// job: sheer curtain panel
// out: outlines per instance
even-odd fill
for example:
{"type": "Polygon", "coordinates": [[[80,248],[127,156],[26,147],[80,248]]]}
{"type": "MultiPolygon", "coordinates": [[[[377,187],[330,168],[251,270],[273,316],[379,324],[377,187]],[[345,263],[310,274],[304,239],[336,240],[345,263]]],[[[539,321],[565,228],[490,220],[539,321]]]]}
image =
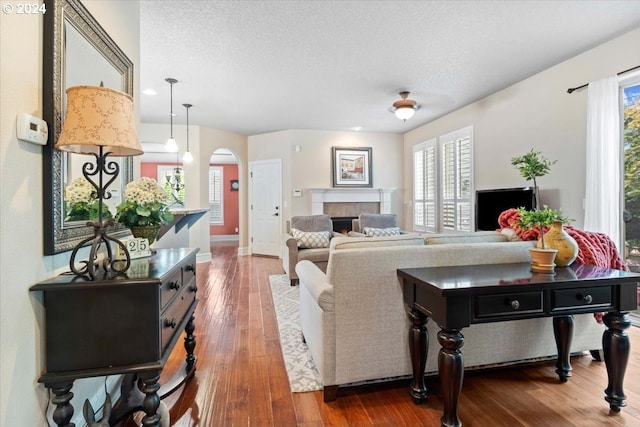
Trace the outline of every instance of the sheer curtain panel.
{"type": "Polygon", "coordinates": [[[586,181],[584,230],[606,233],[614,241],[618,249],[621,250],[621,186],[620,182],[621,156],[619,86],[617,75],[589,83],[587,101],[586,181]]]}

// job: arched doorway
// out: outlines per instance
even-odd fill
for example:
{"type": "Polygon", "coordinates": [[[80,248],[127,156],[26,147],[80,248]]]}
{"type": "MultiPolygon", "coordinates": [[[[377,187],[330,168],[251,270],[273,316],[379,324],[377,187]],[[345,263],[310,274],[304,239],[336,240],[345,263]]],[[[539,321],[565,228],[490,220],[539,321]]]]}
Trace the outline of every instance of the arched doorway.
{"type": "Polygon", "coordinates": [[[209,232],[211,244],[222,241],[239,241],[240,223],[239,205],[240,199],[239,185],[240,175],[238,160],[231,150],[221,148],[215,150],[209,160],[209,181],[208,185],[209,205],[209,232]]]}

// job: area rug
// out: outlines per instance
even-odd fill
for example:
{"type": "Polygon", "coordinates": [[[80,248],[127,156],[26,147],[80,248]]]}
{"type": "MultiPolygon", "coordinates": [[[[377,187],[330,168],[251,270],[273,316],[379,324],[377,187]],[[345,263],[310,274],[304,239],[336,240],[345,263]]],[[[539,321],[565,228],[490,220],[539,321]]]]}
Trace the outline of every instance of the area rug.
{"type": "Polygon", "coordinates": [[[287,275],[270,275],[269,279],[279,332],[281,348],[292,392],[305,392],[321,390],[322,384],[307,345],[303,342],[299,319],[299,286],[290,286],[290,281],[287,275]]]}

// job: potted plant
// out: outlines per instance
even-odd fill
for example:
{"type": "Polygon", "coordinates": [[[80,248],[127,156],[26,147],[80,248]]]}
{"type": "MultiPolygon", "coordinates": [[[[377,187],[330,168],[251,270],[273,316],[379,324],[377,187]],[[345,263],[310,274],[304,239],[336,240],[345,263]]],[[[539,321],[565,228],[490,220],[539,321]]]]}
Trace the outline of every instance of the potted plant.
{"type": "Polygon", "coordinates": [[[511,164],[518,169],[522,177],[529,181],[533,181],[536,211],[540,209],[540,203],[539,190],[536,179],[548,174],[552,165],[556,163],[556,161],[551,161],[544,157],[540,151],[536,151],[532,148],[529,152],[521,156],[516,156],[511,159],[511,164]]]}
{"type": "Polygon", "coordinates": [[[167,194],[163,188],[153,178],[143,177],[138,180],[130,182],[125,186],[124,197],[124,202],[117,206],[116,221],[131,229],[132,233],[135,237],[147,238],[150,245],[155,240],[159,231],[161,225],[165,224],[173,218],[173,214],[168,210],[166,202],[167,194]]]}
{"type": "Polygon", "coordinates": [[[520,218],[515,223],[523,229],[530,230],[538,226],[539,240],[539,247],[530,249],[532,261],[532,272],[552,273],[555,268],[555,260],[558,253],[558,249],[548,247],[545,243],[545,232],[544,227],[557,223],[564,224],[572,220],[562,215],[561,210],[554,210],[545,205],[542,209],[530,210],[523,208],[517,209],[520,218]]]}

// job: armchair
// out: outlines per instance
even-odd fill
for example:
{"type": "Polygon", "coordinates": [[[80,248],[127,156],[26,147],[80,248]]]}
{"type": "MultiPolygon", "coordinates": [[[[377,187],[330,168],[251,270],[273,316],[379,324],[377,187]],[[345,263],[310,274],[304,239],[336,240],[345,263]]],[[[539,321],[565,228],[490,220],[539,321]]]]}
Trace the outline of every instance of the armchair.
{"type": "Polygon", "coordinates": [[[329,254],[329,239],[334,236],[333,228],[333,224],[330,216],[326,214],[321,215],[301,216],[294,216],[287,223],[287,231],[282,238],[282,263],[284,272],[288,275],[292,286],[298,283],[298,278],[295,267],[298,262],[304,259],[311,261],[319,267],[322,271],[326,271],[329,254]],[[306,236],[321,237],[312,243],[305,243],[304,241],[306,236]],[[294,237],[294,229],[298,231],[296,232],[298,238],[294,237]],[[327,234],[317,234],[318,232],[327,234]]]}
{"type": "Polygon", "coordinates": [[[349,234],[349,236],[356,237],[363,237],[368,235],[365,232],[365,228],[383,229],[398,228],[397,214],[360,214],[358,218],[352,220],[352,230],[349,234]]]}

